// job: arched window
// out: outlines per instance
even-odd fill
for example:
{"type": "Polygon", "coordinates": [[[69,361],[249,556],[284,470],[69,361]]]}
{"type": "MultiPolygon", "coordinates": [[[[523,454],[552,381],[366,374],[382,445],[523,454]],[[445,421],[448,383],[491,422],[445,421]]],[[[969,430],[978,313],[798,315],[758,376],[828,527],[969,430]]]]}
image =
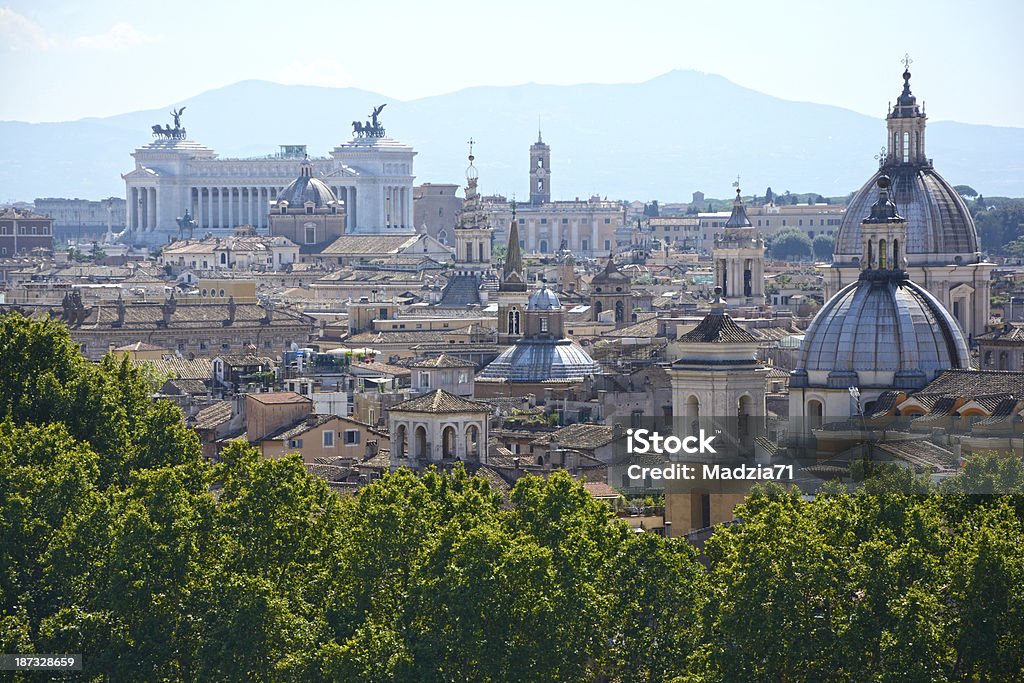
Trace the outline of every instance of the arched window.
{"type": "Polygon", "coordinates": [[[414,435],[414,457],[421,458],[427,457],[427,444],[426,429],[421,425],[416,428],[414,435]]]}
{"type": "Polygon", "coordinates": [[[991,367],[993,364],[993,352],[989,350],[985,352],[984,357],[984,365],[987,367],[991,367]]]}
{"type": "Polygon", "coordinates": [[[542,253],[547,253],[548,249],[548,244],[547,240],[541,240],[540,243],[539,247],[539,251],[542,253]]]}
{"type": "Polygon", "coordinates": [[[220,263],[223,265],[227,263],[227,259],[226,255],[227,254],[222,252],[220,255],[220,263]]]}
{"type": "Polygon", "coordinates": [[[884,270],[888,268],[887,259],[887,245],[886,240],[883,239],[879,241],[879,246],[878,250],[879,254],[879,268],[884,270]]]}
{"type": "Polygon", "coordinates": [[[622,322],[625,320],[624,307],[622,301],[617,301],[615,305],[615,322],[622,322]]]}
{"type": "Polygon", "coordinates": [[[518,310],[512,310],[508,312],[507,329],[507,334],[520,334],[520,314],[518,310]]]}
{"type": "Polygon", "coordinates": [[[480,431],[477,426],[472,424],[467,427],[465,438],[465,448],[467,456],[479,457],[480,453],[480,431]]]}
{"type": "Polygon", "coordinates": [[[457,453],[456,446],[456,431],[454,427],[449,425],[450,426],[445,427],[442,433],[442,458],[455,458],[457,453]]]}
{"type": "Polygon", "coordinates": [[[823,405],[821,401],[814,399],[808,400],[806,414],[808,427],[815,428],[821,425],[824,416],[823,405]]]}
{"type": "Polygon", "coordinates": [[[393,449],[396,449],[398,458],[402,458],[405,457],[407,452],[407,429],[405,425],[399,425],[395,434],[395,440],[393,443],[393,449]]]}

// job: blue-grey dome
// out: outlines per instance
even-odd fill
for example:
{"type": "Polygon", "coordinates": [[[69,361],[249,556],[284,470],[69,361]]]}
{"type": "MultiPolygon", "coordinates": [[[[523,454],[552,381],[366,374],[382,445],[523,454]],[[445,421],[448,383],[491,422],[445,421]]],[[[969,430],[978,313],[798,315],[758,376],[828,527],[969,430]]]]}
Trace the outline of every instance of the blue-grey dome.
{"type": "Polygon", "coordinates": [[[522,339],[504,351],[481,371],[479,378],[502,378],[514,382],[541,382],[547,380],[582,380],[600,372],[600,367],[577,343],[568,339],[555,340],[531,339],[522,339]]]}
{"type": "Polygon", "coordinates": [[[860,256],[862,247],[861,223],[877,197],[876,184],[879,177],[884,174],[890,176],[892,183],[891,195],[898,212],[907,222],[906,255],[909,265],[944,264],[955,263],[958,256],[963,264],[980,261],[978,236],[973,219],[963,200],[953,187],[931,167],[914,164],[894,164],[879,169],[856,194],[847,208],[836,237],[834,263],[838,265],[852,264],[854,258],[860,256]]]}
{"type": "Polygon", "coordinates": [[[527,310],[560,310],[561,306],[560,302],[555,294],[549,289],[545,287],[532,294],[528,299],[527,310]]]}
{"type": "Polygon", "coordinates": [[[312,202],[315,208],[325,208],[337,202],[337,198],[331,189],[324,182],[312,176],[312,167],[308,162],[301,165],[300,176],[282,190],[277,197],[277,202],[286,201],[291,208],[301,208],[308,202],[312,202]]]}
{"type": "Polygon", "coordinates": [[[945,370],[970,367],[968,347],[956,321],[934,296],[914,282],[883,274],[879,276],[865,276],[841,290],[824,305],[807,329],[791,384],[793,387],[823,385],[839,388],[877,384],[880,374],[888,374],[893,387],[909,389],[922,386],[945,370]],[[826,382],[814,380],[813,373],[821,377],[826,371],[828,375],[826,382]],[[862,373],[870,373],[876,381],[866,380],[862,373]]]}

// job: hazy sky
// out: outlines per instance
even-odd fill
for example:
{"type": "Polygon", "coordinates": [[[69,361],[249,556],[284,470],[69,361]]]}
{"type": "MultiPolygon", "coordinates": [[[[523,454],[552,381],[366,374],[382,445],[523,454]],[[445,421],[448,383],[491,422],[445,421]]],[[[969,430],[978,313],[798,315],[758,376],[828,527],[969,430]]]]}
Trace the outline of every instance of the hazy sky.
{"type": "Polygon", "coordinates": [[[673,69],[693,69],[722,75],[736,83],[782,98],[832,104],[879,117],[899,92],[902,55],[911,53],[914,91],[932,119],[1024,127],[1024,3],[1020,0],[904,0],[878,1],[642,0],[607,2],[596,0],[462,0],[397,0],[386,2],[335,0],[141,1],[0,0],[0,120],[57,121],[168,106],[198,93],[245,79],[264,79],[282,83],[358,87],[405,100],[483,85],[641,82],[673,69]]]}

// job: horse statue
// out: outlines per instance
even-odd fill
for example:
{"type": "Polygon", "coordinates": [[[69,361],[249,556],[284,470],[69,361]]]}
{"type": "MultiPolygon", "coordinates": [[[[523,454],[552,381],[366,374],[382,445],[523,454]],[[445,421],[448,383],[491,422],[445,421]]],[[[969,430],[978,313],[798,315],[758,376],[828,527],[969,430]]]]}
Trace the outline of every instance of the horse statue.
{"type": "Polygon", "coordinates": [[[353,130],[353,134],[361,136],[364,131],[362,123],[359,121],[352,121],[353,130]]]}

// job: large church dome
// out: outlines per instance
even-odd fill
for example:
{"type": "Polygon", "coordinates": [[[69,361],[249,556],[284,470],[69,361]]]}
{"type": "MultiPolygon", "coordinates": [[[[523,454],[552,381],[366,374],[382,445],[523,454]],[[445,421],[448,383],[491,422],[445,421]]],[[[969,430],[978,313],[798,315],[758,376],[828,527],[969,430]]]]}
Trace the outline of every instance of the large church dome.
{"type": "Polygon", "coordinates": [[[950,184],[937,173],[925,151],[926,116],[910,89],[910,71],[903,72],[903,90],[891,112],[887,116],[887,145],[881,167],[855,195],[848,206],[837,235],[833,260],[835,266],[851,266],[862,249],[861,218],[868,214],[874,199],[873,188],[882,175],[888,176],[892,183],[892,199],[907,224],[906,256],[909,266],[980,263],[980,250],[975,224],[963,200],[950,184]]]}
{"type": "Polygon", "coordinates": [[[858,259],[861,270],[858,280],[842,289],[828,300],[812,321],[801,345],[796,369],[791,375],[790,388],[814,387],[836,389],[853,387],[919,389],[945,370],[969,368],[969,349],[957,321],[929,291],[910,280],[905,267],[909,259],[906,253],[908,223],[891,200],[891,179],[883,174],[877,181],[878,199],[869,208],[859,227],[862,241],[858,259]]]}
{"type": "Polygon", "coordinates": [[[887,382],[898,388],[920,388],[944,370],[969,367],[969,351],[965,340],[955,320],[930,293],[910,280],[881,277],[863,279],[844,288],[825,304],[807,329],[791,386],[806,386],[809,378],[812,385],[841,387],[876,385],[887,382]],[[872,381],[870,376],[885,377],[880,381],[872,381]]]}
{"type": "Polygon", "coordinates": [[[860,219],[869,212],[874,199],[874,188],[879,177],[884,174],[892,179],[894,200],[899,212],[907,220],[907,257],[910,265],[965,263],[974,263],[980,259],[977,231],[969,210],[963,200],[953,187],[930,166],[920,166],[912,164],[893,164],[879,169],[857,193],[848,206],[836,239],[834,262],[850,264],[860,252],[861,238],[860,219]]]}

